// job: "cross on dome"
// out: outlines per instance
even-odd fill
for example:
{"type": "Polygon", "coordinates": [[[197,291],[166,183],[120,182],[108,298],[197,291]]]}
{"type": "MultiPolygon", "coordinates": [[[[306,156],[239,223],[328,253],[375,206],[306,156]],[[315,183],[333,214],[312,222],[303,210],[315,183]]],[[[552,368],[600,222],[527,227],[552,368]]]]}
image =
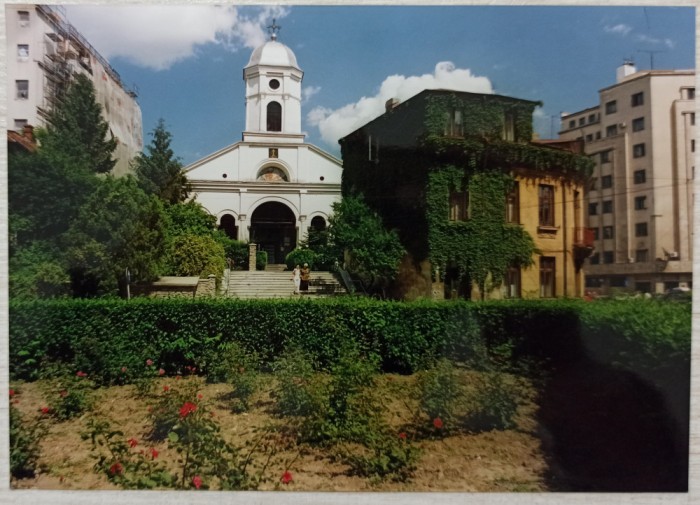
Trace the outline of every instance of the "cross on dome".
{"type": "Polygon", "coordinates": [[[277,25],[276,24],[276,20],[274,17],[273,20],[272,25],[268,26],[268,31],[270,34],[271,40],[275,41],[277,38],[277,33],[281,30],[281,26],[277,25]]]}

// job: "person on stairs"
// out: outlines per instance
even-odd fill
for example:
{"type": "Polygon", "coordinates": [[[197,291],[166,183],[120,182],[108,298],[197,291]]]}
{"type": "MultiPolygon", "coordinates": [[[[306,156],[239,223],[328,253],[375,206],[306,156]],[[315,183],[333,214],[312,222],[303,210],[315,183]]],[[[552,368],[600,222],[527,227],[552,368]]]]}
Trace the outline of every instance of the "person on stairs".
{"type": "Polygon", "coordinates": [[[308,263],[304,263],[304,265],[301,271],[301,275],[300,290],[304,292],[308,292],[309,284],[311,273],[308,263]]]}
{"type": "Polygon", "coordinates": [[[294,290],[293,294],[299,294],[301,281],[301,270],[299,266],[300,265],[296,265],[292,273],[291,281],[292,279],[294,283],[294,290]]]}

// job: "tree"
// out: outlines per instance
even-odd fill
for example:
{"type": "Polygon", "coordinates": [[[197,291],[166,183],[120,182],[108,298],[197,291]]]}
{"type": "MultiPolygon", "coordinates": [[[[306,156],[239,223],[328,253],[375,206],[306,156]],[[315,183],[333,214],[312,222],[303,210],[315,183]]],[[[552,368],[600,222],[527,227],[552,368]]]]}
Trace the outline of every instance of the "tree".
{"type": "Polygon", "coordinates": [[[172,138],[171,133],[166,130],[164,120],[159,118],[158,123],[151,135],[153,138],[150,145],[146,147],[146,153],[139,154],[134,162],[134,169],[138,179],[140,187],[148,194],[154,194],[167,203],[174,204],[185,201],[190,189],[179,158],[175,157],[170,145],[172,138]]]}
{"type": "Polygon", "coordinates": [[[38,133],[42,150],[51,152],[67,164],[82,168],[92,173],[104,174],[112,170],[116,162],[112,157],[118,141],[111,135],[108,124],[103,118],[100,104],[96,101],[94,87],[90,79],[82,74],[77,74],[59,103],[49,113],[46,130],[38,133]]]}
{"type": "Polygon", "coordinates": [[[345,260],[345,267],[352,273],[358,276],[369,289],[383,292],[397,276],[400,262],[406,253],[395,230],[386,230],[380,217],[367,206],[362,197],[348,196],[333,205],[333,213],[329,220],[328,237],[329,247],[336,258],[345,260]]]}
{"type": "Polygon", "coordinates": [[[107,176],[81,208],[75,221],[66,235],[67,254],[74,294],[80,296],[93,296],[112,293],[125,287],[125,270],[129,269],[133,281],[150,281],[157,277],[165,250],[165,223],[162,204],[157,198],[145,194],[138,186],[134,178],[130,176],[118,178],[107,176]]]}

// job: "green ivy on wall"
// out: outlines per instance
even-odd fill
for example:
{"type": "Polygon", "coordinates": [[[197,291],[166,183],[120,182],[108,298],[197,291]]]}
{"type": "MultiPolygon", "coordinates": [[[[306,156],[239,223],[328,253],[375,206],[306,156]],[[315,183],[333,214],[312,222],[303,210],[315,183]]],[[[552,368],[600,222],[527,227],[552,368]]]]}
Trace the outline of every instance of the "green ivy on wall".
{"type": "Polygon", "coordinates": [[[467,174],[464,169],[451,165],[433,169],[429,176],[429,188],[427,194],[428,235],[429,253],[432,264],[443,272],[449,267],[457,268],[460,277],[465,277],[478,286],[483,298],[487,279],[496,287],[501,284],[509,266],[527,267],[533,264],[532,257],[536,250],[532,237],[520,226],[505,222],[506,195],[513,183],[513,178],[498,170],[467,174]],[[467,221],[448,221],[450,191],[462,189],[468,190],[472,212],[467,221]]]}

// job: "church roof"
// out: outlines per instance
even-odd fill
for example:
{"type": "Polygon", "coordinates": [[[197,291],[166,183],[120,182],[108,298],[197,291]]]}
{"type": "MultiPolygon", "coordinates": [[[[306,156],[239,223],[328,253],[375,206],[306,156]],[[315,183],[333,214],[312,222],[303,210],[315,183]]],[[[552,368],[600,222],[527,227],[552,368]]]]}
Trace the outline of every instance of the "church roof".
{"type": "Polygon", "coordinates": [[[271,40],[254,50],[246,67],[247,68],[258,65],[293,67],[300,70],[295,56],[291,49],[285,45],[275,40],[271,40]]]}

